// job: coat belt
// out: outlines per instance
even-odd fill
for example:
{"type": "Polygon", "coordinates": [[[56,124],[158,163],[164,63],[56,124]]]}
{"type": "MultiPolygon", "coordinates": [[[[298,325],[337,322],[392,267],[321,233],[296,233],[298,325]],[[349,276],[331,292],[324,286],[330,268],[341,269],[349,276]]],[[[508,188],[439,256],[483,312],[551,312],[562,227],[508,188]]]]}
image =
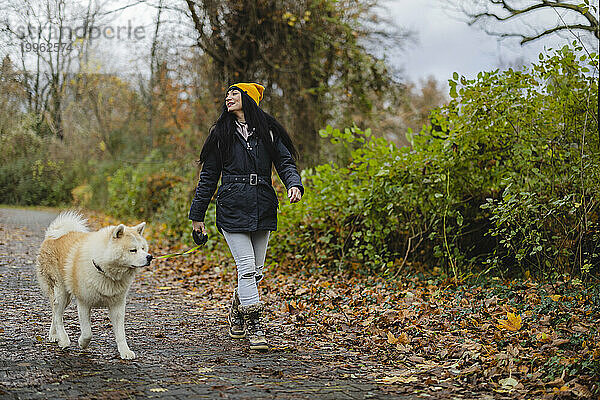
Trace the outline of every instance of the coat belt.
{"type": "Polygon", "coordinates": [[[222,184],[229,183],[248,183],[251,185],[257,185],[260,181],[260,183],[264,183],[270,185],[271,181],[270,177],[262,176],[255,174],[250,174],[246,175],[222,175],[221,180],[222,184]]]}

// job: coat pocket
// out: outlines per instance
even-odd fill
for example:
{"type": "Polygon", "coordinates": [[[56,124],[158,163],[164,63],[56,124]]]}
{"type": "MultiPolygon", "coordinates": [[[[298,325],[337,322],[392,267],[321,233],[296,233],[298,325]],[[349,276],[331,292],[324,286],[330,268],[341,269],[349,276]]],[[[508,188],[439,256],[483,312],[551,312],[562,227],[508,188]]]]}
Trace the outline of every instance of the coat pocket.
{"type": "Polygon", "coordinates": [[[217,200],[222,202],[223,201],[227,201],[227,199],[232,198],[236,193],[240,195],[243,185],[244,184],[232,184],[222,185],[219,190],[217,194],[217,200]]]}
{"type": "Polygon", "coordinates": [[[225,228],[226,229],[244,229],[247,227],[249,219],[249,209],[248,192],[244,189],[245,184],[240,183],[236,184],[233,184],[223,188],[217,197],[217,205],[216,209],[217,225],[225,228]]]}
{"type": "Polygon", "coordinates": [[[278,202],[277,196],[275,190],[270,186],[262,185],[259,187],[258,198],[258,206],[261,217],[266,218],[274,216],[277,214],[278,202]]]}

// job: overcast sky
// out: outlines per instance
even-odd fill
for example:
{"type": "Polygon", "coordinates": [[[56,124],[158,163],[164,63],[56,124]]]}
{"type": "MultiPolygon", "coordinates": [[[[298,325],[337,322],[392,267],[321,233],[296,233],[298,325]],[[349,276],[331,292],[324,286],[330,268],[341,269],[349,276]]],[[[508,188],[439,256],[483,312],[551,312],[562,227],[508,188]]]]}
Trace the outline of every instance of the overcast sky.
{"type": "MultiPolygon", "coordinates": [[[[574,40],[567,35],[557,36],[539,40],[521,47],[516,39],[505,40],[498,42],[497,38],[489,35],[478,28],[469,26],[463,21],[459,20],[460,14],[448,11],[449,0],[389,0],[389,9],[394,20],[399,26],[409,28],[416,32],[417,43],[408,46],[401,55],[393,55],[394,63],[403,66],[405,76],[414,81],[432,75],[442,82],[447,82],[454,71],[467,76],[475,76],[479,71],[490,70],[515,64],[528,64],[538,59],[538,54],[546,47],[558,48],[574,40]]],[[[538,21],[553,24],[559,16],[553,13],[537,17],[538,21]]],[[[536,22],[531,19],[527,22],[536,22]]]]}
{"type": "MultiPolygon", "coordinates": [[[[415,42],[407,44],[402,50],[387,55],[394,66],[401,69],[405,78],[415,82],[433,75],[440,83],[446,83],[454,71],[469,77],[474,76],[480,71],[531,63],[538,59],[538,54],[546,47],[559,48],[575,39],[568,34],[556,35],[538,40],[525,46],[520,45],[518,39],[509,39],[499,42],[497,37],[489,35],[479,28],[469,26],[465,21],[464,15],[450,10],[448,6],[459,1],[472,2],[477,0],[381,0],[387,4],[389,17],[400,27],[414,31],[415,42]]],[[[123,72],[125,63],[127,72],[142,71],[148,67],[147,57],[153,32],[153,22],[157,10],[141,4],[116,14],[114,20],[108,23],[112,26],[132,24],[144,32],[144,40],[122,40],[98,41],[96,46],[98,67],[105,72],[123,72]]],[[[546,26],[553,26],[559,18],[553,10],[534,18],[528,16],[526,22],[531,25],[546,26]]],[[[176,51],[178,47],[184,48],[192,43],[189,39],[177,40],[169,44],[169,53],[176,51]]],[[[587,41],[591,51],[597,51],[598,41],[587,41]]],[[[170,30],[174,29],[172,25],[165,25],[170,30]]],[[[568,20],[568,15],[564,12],[562,16],[568,20]]],[[[597,5],[599,0],[590,0],[597,5]]],[[[516,2],[532,0],[513,0],[516,2]]]]}

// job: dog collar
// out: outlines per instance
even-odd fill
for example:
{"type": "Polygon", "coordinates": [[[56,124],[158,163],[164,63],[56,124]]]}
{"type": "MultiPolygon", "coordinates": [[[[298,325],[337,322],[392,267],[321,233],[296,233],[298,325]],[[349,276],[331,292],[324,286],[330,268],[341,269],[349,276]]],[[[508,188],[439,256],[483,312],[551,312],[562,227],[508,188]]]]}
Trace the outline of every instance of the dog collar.
{"type": "Polygon", "coordinates": [[[92,258],[92,260],[93,264],[98,271],[103,274],[104,274],[104,272],[99,265],[98,266],[92,258]]]}

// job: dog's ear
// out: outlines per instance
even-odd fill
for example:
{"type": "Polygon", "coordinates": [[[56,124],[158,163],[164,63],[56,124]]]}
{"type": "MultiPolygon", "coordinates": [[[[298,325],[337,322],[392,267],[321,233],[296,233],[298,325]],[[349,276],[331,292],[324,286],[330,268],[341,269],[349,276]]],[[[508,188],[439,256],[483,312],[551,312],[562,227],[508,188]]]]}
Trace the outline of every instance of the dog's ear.
{"type": "Polygon", "coordinates": [[[146,224],[147,223],[143,222],[134,227],[140,235],[142,235],[146,224]]]}
{"type": "Polygon", "coordinates": [[[112,238],[117,239],[122,238],[124,233],[125,227],[125,225],[121,224],[114,228],[112,235],[112,238]]]}

